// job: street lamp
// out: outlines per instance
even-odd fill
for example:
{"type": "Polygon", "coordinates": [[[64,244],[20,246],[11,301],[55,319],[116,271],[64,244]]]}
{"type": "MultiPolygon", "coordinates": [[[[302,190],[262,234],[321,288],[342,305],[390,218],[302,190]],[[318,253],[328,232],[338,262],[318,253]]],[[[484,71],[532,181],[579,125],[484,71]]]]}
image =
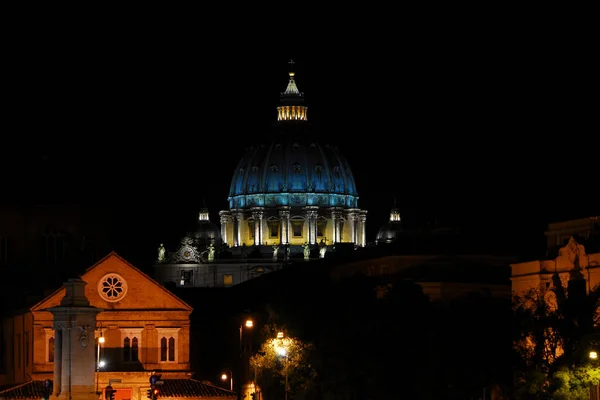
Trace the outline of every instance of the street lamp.
{"type": "Polygon", "coordinates": [[[102,329],[100,329],[100,335],[97,339],[97,353],[96,374],[96,392],[99,393],[99,374],[100,370],[104,365],[104,361],[101,361],[100,357],[101,355],[101,345],[105,342],[105,338],[103,336],[102,329]]]}
{"type": "Polygon", "coordinates": [[[237,400],[241,400],[242,398],[241,394],[242,386],[241,380],[243,375],[243,367],[242,363],[243,359],[243,330],[244,326],[249,329],[253,327],[253,320],[247,318],[244,323],[240,324],[239,329],[239,364],[238,368],[239,368],[237,375],[238,376],[237,381],[237,400]]]}
{"type": "Polygon", "coordinates": [[[229,377],[230,385],[230,390],[233,391],[233,374],[231,370],[230,369],[226,369],[228,370],[228,373],[222,373],[221,378],[222,381],[226,381],[229,377]]]}
{"type": "MultiPolygon", "coordinates": [[[[285,400],[289,399],[288,398],[289,385],[288,384],[288,354],[287,349],[283,346],[277,346],[275,349],[278,355],[284,357],[285,357],[284,372],[285,370],[285,400]]],[[[283,339],[284,335],[283,332],[278,332],[277,337],[277,339],[283,339]]]]}

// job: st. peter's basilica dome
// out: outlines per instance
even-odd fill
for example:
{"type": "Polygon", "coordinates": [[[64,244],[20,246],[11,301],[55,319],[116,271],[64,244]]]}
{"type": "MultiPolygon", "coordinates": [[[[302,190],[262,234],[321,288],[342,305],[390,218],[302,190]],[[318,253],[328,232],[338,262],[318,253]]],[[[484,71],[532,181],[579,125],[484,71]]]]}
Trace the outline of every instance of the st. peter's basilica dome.
{"type": "Polygon", "coordinates": [[[285,91],[280,94],[280,102],[277,108],[277,120],[273,125],[267,141],[248,148],[234,170],[228,198],[229,210],[220,211],[222,239],[230,246],[278,244],[287,245],[332,245],[343,242],[365,246],[365,224],[367,211],[358,209],[358,195],[353,174],[347,161],[336,146],[323,142],[308,123],[307,114],[308,109],[304,104],[304,94],[297,89],[294,72],[289,72],[289,80],[285,91]]]}

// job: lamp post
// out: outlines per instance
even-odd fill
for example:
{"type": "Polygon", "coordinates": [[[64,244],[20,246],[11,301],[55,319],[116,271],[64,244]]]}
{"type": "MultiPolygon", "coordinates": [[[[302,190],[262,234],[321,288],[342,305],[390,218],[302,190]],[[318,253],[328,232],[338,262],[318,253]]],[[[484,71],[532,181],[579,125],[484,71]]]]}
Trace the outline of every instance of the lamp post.
{"type": "Polygon", "coordinates": [[[240,400],[242,399],[241,393],[242,387],[243,365],[243,330],[244,326],[247,328],[253,328],[253,322],[251,319],[247,319],[244,323],[240,324],[239,329],[239,361],[238,366],[239,364],[239,369],[237,375],[237,399],[240,400]]]}
{"type": "Polygon", "coordinates": [[[221,378],[221,380],[226,381],[229,377],[230,385],[230,390],[233,391],[233,372],[230,370],[232,369],[227,368],[227,373],[222,373],[221,378]]]}
{"type": "Polygon", "coordinates": [[[99,393],[99,373],[102,366],[104,366],[104,362],[100,360],[101,352],[101,345],[105,342],[105,338],[103,336],[102,329],[100,329],[100,335],[97,339],[97,352],[96,373],[96,392],[99,393]]]}
{"type": "MultiPolygon", "coordinates": [[[[589,399],[597,399],[599,396],[597,388],[597,386],[593,385],[590,383],[588,390],[590,391],[588,393],[589,399]]],[[[588,356],[591,361],[591,362],[595,364],[598,360],[599,356],[598,352],[594,350],[590,350],[588,354],[588,356]]]]}
{"type": "MultiPolygon", "coordinates": [[[[289,388],[288,381],[288,354],[287,349],[283,346],[279,346],[275,349],[279,356],[285,357],[284,372],[285,370],[285,400],[289,399],[288,398],[288,392],[289,388]]],[[[284,336],[284,332],[278,332],[277,336],[277,340],[278,339],[282,340],[284,336]]]]}

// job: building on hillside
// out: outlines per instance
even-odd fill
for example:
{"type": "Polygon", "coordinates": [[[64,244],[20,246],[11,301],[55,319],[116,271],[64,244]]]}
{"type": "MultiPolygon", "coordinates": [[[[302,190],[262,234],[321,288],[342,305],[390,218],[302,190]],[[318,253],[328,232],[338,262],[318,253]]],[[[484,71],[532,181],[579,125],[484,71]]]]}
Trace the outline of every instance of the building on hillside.
{"type": "MultiPolygon", "coordinates": [[[[159,375],[163,384],[160,389],[163,395],[173,399],[235,398],[235,393],[209,384],[193,380],[190,365],[190,315],[193,308],[147,275],[113,252],[88,269],[80,278],[85,287],[83,298],[98,311],[94,326],[71,326],[72,330],[81,329],[81,335],[89,336],[95,349],[95,359],[90,359],[91,366],[82,366],[78,369],[91,367],[95,372],[96,393],[100,394],[109,384],[117,390],[115,400],[145,400],[150,384],[149,379],[151,375],[159,375]]],[[[82,372],[65,370],[64,364],[69,362],[70,353],[57,333],[57,322],[54,316],[56,309],[64,305],[64,299],[68,298],[67,284],[23,313],[2,320],[0,351],[1,372],[0,377],[0,399],[25,398],[39,399],[44,380],[53,381],[53,390],[70,393],[65,387],[72,380],[64,377],[75,376],[82,372]],[[62,375],[56,380],[58,371],[62,371],[62,375]]],[[[84,346],[84,341],[75,343],[70,346],[84,346]]]]}
{"type": "Polygon", "coordinates": [[[308,109],[304,102],[304,95],[297,87],[294,72],[290,70],[286,90],[280,94],[280,103],[276,110],[276,119],[265,141],[247,148],[233,172],[228,199],[229,209],[219,211],[219,227],[211,222],[206,209],[201,210],[196,230],[185,235],[179,243],[167,249],[163,243],[159,247],[157,260],[154,266],[157,279],[164,284],[169,283],[184,287],[228,287],[280,268],[291,259],[312,260],[321,258],[341,244],[365,247],[367,243],[366,232],[367,211],[358,207],[358,194],[350,165],[335,145],[323,142],[324,136],[317,133],[308,120],[308,109]]]}

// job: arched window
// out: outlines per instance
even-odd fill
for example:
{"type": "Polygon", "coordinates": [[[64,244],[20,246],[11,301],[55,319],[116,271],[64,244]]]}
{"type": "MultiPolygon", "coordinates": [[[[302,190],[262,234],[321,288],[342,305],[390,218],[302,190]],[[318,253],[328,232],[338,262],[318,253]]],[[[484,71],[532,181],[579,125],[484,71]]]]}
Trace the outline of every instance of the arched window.
{"type": "Polygon", "coordinates": [[[168,341],[168,361],[175,361],[175,339],[172,337],[170,337],[168,341]]]}
{"type": "Polygon", "coordinates": [[[160,361],[167,361],[167,339],[164,337],[162,337],[160,343],[160,361]]]}
{"type": "Polygon", "coordinates": [[[123,362],[141,362],[140,355],[143,357],[143,353],[139,351],[143,346],[142,342],[142,338],[141,334],[144,328],[120,328],[121,340],[123,344],[123,362]]]}
{"type": "Polygon", "coordinates": [[[132,340],[131,349],[131,361],[138,361],[138,338],[134,337],[132,340]]]}
{"type": "Polygon", "coordinates": [[[48,362],[54,362],[54,355],[55,347],[54,345],[55,341],[54,337],[50,337],[48,341],[48,362]]]}
{"type": "Polygon", "coordinates": [[[131,342],[128,336],[124,339],[123,350],[123,359],[126,363],[127,362],[131,361],[131,342]]]}
{"type": "Polygon", "coordinates": [[[158,345],[160,350],[159,355],[159,362],[178,363],[178,352],[177,347],[179,331],[182,328],[176,327],[174,328],[157,328],[159,341],[158,340],[158,345]]]}

